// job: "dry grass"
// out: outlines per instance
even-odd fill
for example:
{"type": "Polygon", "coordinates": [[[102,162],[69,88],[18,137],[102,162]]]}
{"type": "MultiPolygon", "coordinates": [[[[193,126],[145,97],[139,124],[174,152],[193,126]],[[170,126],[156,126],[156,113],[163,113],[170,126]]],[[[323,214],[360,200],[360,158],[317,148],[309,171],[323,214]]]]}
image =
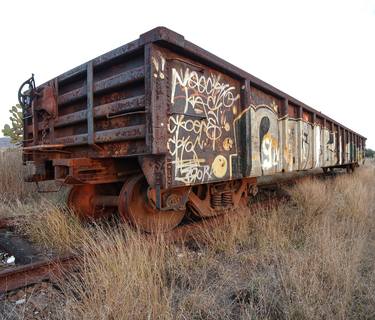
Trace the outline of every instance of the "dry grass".
{"type": "Polygon", "coordinates": [[[368,167],[351,176],[341,177],[333,181],[308,180],[291,190],[293,202],[272,211],[260,211],[251,215],[245,212],[226,220],[225,226],[219,226],[213,230],[202,229],[197,241],[181,247],[167,245],[161,238],[155,242],[150,242],[125,227],[114,229],[99,228],[98,233],[83,240],[80,250],[85,254],[81,272],[61,285],[68,297],[65,317],[73,319],[311,319],[369,319],[375,317],[375,305],[374,242],[373,203],[375,195],[374,168],[368,167]]]}
{"type": "Polygon", "coordinates": [[[19,231],[33,241],[46,249],[52,248],[53,250],[63,254],[68,253],[72,253],[76,248],[80,247],[82,239],[89,238],[90,229],[86,227],[79,221],[78,217],[64,206],[55,204],[47,200],[38,203],[38,206],[34,205],[29,206],[24,210],[21,211],[26,215],[19,226],[19,231]]]}
{"type": "Polygon", "coordinates": [[[166,244],[161,235],[156,241],[150,241],[125,226],[116,228],[104,226],[84,227],[69,214],[54,205],[48,204],[40,209],[44,213],[38,217],[36,210],[30,212],[36,218],[28,219],[26,231],[31,238],[46,246],[53,246],[61,251],[77,252],[84,257],[79,273],[69,276],[61,284],[66,300],[66,306],[63,314],[55,315],[70,319],[371,319],[375,318],[375,231],[374,227],[375,173],[375,164],[370,164],[351,175],[346,175],[330,181],[307,180],[289,191],[293,201],[273,210],[261,210],[251,213],[245,211],[227,219],[225,224],[211,230],[203,228],[197,240],[185,245],[178,246],[166,244]]]}
{"type": "MultiPolygon", "coordinates": [[[[64,189],[57,193],[38,193],[38,190],[35,184],[31,183],[25,183],[24,178],[32,172],[32,168],[29,166],[23,166],[21,150],[17,149],[11,149],[9,150],[0,150],[0,218],[17,216],[32,213],[32,212],[37,213],[41,212],[51,203],[58,205],[64,202],[66,195],[66,190],[64,189]]],[[[41,184],[41,189],[56,190],[57,186],[52,182],[45,182],[41,184]]]]}
{"type": "Polygon", "coordinates": [[[24,183],[24,176],[29,172],[30,168],[23,166],[22,162],[21,151],[18,149],[4,151],[0,150],[0,203],[8,203],[14,201],[18,199],[23,199],[27,198],[31,196],[35,193],[35,188],[32,184],[28,184],[24,183]]]}
{"type": "Polygon", "coordinates": [[[84,262],[79,273],[69,279],[68,283],[62,285],[66,296],[68,296],[65,317],[75,319],[154,319],[159,318],[163,319],[172,318],[171,300],[172,294],[172,288],[166,285],[168,281],[165,270],[168,260],[170,248],[161,241],[146,242],[141,235],[124,226],[109,230],[100,227],[95,237],[85,239],[82,249],[84,262]]]}

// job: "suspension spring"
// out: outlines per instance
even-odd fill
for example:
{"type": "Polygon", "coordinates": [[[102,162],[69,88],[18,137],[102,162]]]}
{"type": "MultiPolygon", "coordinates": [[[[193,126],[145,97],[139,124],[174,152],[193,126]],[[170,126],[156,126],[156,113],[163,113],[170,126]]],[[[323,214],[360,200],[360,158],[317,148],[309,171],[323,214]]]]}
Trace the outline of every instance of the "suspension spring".
{"type": "Polygon", "coordinates": [[[211,197],[211,205],[214,209],[215,208],[221,207],[222,203],[221,196],[221,194],[215,193],[217,194],[212,194],[211,197]]]}
{"type": "Polygon", "coordinates": [[[222,193],[222,205],[225,207],[233,205],[233,195],[231,191],[227,191],[227,192],[222,193]]]}

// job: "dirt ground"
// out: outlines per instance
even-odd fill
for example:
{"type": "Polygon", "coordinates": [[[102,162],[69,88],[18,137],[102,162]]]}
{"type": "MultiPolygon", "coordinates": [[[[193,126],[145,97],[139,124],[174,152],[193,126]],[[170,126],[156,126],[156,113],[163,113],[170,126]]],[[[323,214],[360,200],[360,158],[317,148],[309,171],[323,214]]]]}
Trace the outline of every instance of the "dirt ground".
{"type": "Polygon", "coordinates": [[[27,320],[32,319],[57,319],[61,317],[65,303],[65,299],[59,290],[50,283],[44,282],[11,293],[8,295],[0,297],[0,320],[16,320],[23,319],[27,320]]]}

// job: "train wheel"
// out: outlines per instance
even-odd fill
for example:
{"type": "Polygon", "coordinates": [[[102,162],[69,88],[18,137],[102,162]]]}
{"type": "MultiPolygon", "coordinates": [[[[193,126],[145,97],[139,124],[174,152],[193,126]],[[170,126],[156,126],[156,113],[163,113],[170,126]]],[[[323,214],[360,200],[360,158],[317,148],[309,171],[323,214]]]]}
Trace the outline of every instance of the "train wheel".
{"type": "Polygon", "coordinates": [[[131,223],[141,230],[149,233],[158,232],[165,232],[170,230],[177,226],[182,220],[185,214],[185,210],[177,211],[179,210],[161,211],[157,210],[150,202],[147,196],[148,185],[146,180],[143,175],[138,175],[132,177],[126,181],[120,193],[118,206],[120,214],[123,219],[131,223]]]}
{"type": "MultiPolygon", "coordinates": [[[[115,192],[113,186],[109,184],[105,185],[100,185],[87,184],[83,185],[77,185],[72,187],[68,195],[67,205],[71,209],[77,214],[79,218],[85,220],[106,217],[116,212],[116,208],[113,204],[109,205],[102,204],[98,203],[98,199],[102,198],[105,194],[109,195],[115,192]]],[[[110,196],[106,198],[114,198],[110,196]]]]}

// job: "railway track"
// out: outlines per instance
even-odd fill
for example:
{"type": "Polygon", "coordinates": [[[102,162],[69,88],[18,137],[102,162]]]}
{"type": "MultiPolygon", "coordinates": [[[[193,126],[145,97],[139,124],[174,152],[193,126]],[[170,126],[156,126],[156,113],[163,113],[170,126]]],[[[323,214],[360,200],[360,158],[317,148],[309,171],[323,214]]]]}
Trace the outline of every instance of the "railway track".
{"type": "MultiPolygon", "coordinates": [[[[13,266],[7,269],[0,271],[0,294],[2,294],[44,281],[49,281],[54,282],[65,274],[74,271],[79,263],[79,257],[74,255],[66,255],[64,256],[58,256],[43,259],[22,265],[13,266]]],[[[223,224],[228,215],[236,216],[240,210],[236,211],[229,211],[225,214],[183,224],[173,230],[163,234],[165,240],[168,242],[186,241],[190,239],[196,239],[202,229],[208,230],[223,224]]],[[[287,185],[308,177],[303,175],[297,179],[286,180],[281,183],[274,183],[271,181],[265,181],[260,187],[260,191],[270,193],[249,205],[248,211],[253,212],[261,208],[266,208],[270,209],[277,206],[281,203],[289,200],[288,194],[280,194],[276,195],[277,191],[280,190],[280,185],[287,185]]],[[[15,219],[0,219],[0,229],[14,228],[15,223],[15,219]]],[[[334,177],[338,174],[332,175],[327,175],[317,174],[313,176],[323,179],[334,177]]],[[[145,235],[146,238],[152,238],[152,235],[145,235]]]]}
{"type": "MultiPolygon", "coordinates": [[[[7,269],[0,271],[0,294],[2,294],[44,281],[50,281],[54,282],[62,276],[67,273],[74,271],[80,260],[78,256],[72,255],[58,256],[41,260],[23,265],[13,266],[7,269]]],[[[230,212],[220,216],[208,218],[184,224],[172,231],[162,234],[166,242],[184,242],[190,239],[196,239],[203,228],[207,229],[216,227],[223,224],[228,215],[236,215],[236,212],[230,212]]],[[[263,200],[252,205],[254,209],[262,206],[267,207],[272,207],[285,198],[277,200],[273,199],[263,200]]],[[[0,221],[2,227],[6,226],[6,222],[0,221]]],[[[146,235],[145,238],[152,238],[152,235],[146,235]]]]}
{"type": "Polygon", "coordinates": [[[66,256],[64,257],[58,257],[51,259],[30,263],[31,264],[17,266],[0,272],[0,293],[4,294],[4,293],[22,288],[34,284],[47,280],[51,280],[54,281],[58,277],[63,275],[63,272],[68,272],[74,269],[77,264],[78,258],[74,256],[66,256]]]}

